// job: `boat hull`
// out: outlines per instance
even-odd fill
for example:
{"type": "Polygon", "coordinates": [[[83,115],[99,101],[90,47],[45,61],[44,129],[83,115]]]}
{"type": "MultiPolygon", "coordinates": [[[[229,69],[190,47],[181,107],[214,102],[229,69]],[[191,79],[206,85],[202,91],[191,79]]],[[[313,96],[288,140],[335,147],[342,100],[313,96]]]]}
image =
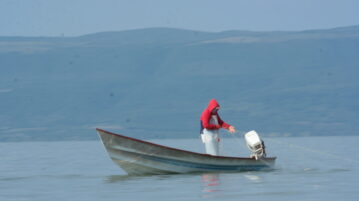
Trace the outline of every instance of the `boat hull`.
{"type": "Polygon", "coordinates": [[[195,172],[221,172],[254,171],[258,170],[273,169],[276,157],[264,158],[257,160],[253,158],[245,158],[233,157],[215,156],[187,151],[164,146],[136,139],[109,132],[101,129],[97,129],[99,135],[111,159],[124,170],[129,174],[133,175],[154,174],[188,173],[195,172]]]}

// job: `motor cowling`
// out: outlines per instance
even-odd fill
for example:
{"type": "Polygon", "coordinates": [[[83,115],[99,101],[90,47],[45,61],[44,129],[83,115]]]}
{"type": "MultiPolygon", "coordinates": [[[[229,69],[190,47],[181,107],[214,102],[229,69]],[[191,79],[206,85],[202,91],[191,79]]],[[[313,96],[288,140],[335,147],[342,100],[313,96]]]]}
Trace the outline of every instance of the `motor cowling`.
{"type": "Polygon", "coordinates": [[[261,158],[266,156],[265,148],[264,143],[260,138],[257,132],[253,130],[245,134],[245,139],[247,146],[251,152],[252,152],[251,157],[253,157],[257,160],[261,158]]]}

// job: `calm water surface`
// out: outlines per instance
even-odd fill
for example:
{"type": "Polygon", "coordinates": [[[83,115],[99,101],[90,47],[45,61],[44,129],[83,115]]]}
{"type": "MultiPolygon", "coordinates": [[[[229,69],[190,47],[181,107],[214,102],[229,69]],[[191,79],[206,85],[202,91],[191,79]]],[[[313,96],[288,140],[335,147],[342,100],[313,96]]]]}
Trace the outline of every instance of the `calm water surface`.
{"type": "MultiPolygon", "coordinates": [[[[44,201],[57,200],[96,201],[107,200],[112,201],[179,200],[272,200],[301,201],[312,200],[359,201],[359,160],[358,147],[359,137],[345,136],[343,137],[302,137],[280,138],[264,138],[267,146],[268,155],[278,157],[275,170],[263,172],[218,173],[162,175],[135,177],[128,176],[109,159],[100,141],[41,142],[0,143],[0,201],[44,201]]],[[[246,156],[250,154],[240,138],[224,138],[222,145],[222,154],[236,156],[246,156]]],[[[170,146],[199,152],[203,152],[203,144],[197,139],[152,140],[154,142],[170,146]]]]}

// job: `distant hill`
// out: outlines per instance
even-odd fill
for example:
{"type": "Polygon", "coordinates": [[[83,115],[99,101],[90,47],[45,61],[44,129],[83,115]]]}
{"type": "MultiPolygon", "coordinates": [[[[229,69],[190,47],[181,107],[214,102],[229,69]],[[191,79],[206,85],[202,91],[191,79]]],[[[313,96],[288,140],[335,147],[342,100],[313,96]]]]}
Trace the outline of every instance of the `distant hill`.
{"type": "Polygon", "coordinates": [[[211,98],[216,98],[222,106],[220,113],[223,119],[237,127],[241,133],[254,129],[264,136],[335,135],[358,135],[359,124],[359,26],[322,30],[312,30],[296,32],[266,32],[232,31],[214,33],[164,28],[156,28],[114,32],[97,33],[78,37],[0,37],[0,141],[46,140],[82,140],[97,139],[94,128],[98,127],[134,137],[145,138],[170,138],[197,137],[199,129],[199,116],[211,98]]]}

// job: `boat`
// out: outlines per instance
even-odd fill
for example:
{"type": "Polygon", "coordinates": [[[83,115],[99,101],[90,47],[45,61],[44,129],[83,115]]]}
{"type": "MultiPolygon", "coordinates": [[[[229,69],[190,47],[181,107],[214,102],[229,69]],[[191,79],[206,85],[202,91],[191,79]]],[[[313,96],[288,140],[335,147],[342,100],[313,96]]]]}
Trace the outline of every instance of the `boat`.
{"type": "Polygon", "coordinates": [[[193,152],[165,146],[137,139],[114,133],[97,128],[97,131],[104,146],[113,162],[120,166],[125,171],[130,175],[166,174],[181,173],[210,172],[230,172],[249,171],[268,170],[273,169],[275,163],[276,157],[264,157],[257,159],[253,157],[240,157],[218,156],[193,152]]]}

